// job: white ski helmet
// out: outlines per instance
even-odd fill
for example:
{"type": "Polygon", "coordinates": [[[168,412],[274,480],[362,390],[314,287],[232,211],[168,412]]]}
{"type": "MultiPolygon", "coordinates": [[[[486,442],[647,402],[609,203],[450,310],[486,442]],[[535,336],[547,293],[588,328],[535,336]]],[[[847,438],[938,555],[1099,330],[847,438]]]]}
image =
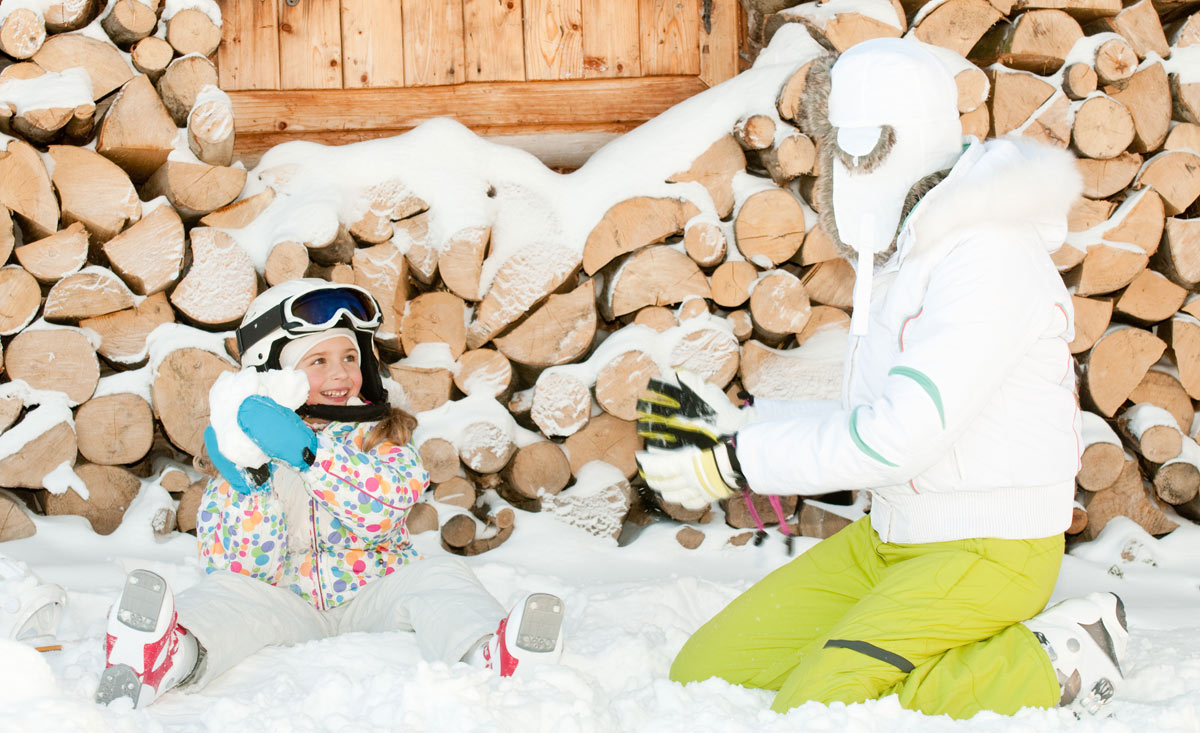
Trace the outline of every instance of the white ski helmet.
{"type": "Polygon", "coordinates": [[[260,371],[280,368],[280,353],[286,344],[293,339],[334,328],[347,328],[354,332],[359,350],[363,380],[360,395],[367,402],[366,409],[350,406],[324,406],[304,405],[298,412],[316,417],[349,421],[379,419],[382,408],[388,408],[387,395],[382,385],[380,369],[373,342],[375,332],[382,320],[381,308],[375,298],[365,289],[353,285],[334,283],[315,278],[302,278],[284,282],[269,288],[253,300],[236,332],[237,342],[243,368],[253,368],[260,371]]]}

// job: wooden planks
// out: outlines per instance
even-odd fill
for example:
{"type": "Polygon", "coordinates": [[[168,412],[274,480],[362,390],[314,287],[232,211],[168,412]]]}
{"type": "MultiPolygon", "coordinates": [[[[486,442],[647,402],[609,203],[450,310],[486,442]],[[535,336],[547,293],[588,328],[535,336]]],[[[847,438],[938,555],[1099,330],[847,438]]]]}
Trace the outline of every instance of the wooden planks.
{"type": "Polygon", "coordinates": [[[700,74],[699,36],[700,32],[700,3],[675,0],[639,0],[641,41],[640,48],[642,71],[643,75],[700,74]]]}
{"type": "Polygon", "coordinates": [[[463,0],[403,0],[404,58],[404,73],[405,85],[410,87],[454,84],[461,83],[466,79],[463,28],[463,0]]]}
{"type": "Polygon", "coordinates": [[[463,13],[466,74],[466,81],[521,81],[525,79],[525,65],[522,14],[522,0],[463,0],[463,13]]]}
{"type": "Polygon", "coordinates": [[[524,0],[524,29],[525,71],[527,81],[582,78],[583,72],[582,25],[581,0],[524,0]]]}
{"type": "Polygon", "coordinates": [[[640,76],[642,72],[640,56],[639,11],[636,2],[614,2],[610,0],[582,0],[582,36],[583,74],[585,78],[628,77],[640,76]]]}
{"type": "Polygon", "coordinates": [[[341,88],[342,82],[340,0],[303,0],[294,6],[284,2],[279,3],[279,69],[280,87],[284,89],[322,89],[341,88]]]}
{"type": "Polygon", "coordinates": [[[247,89],[280,89],[278,22],[276,2],[246,2],[242,0],[218,0],[223,22],[223,37],[217,52],[220,87],[225,91],[247,89]]]}
{"type": "Polygon", "coordinates": [[[404,85],[404,42],[402,6],[400,2],[379,2],[375,0],[341,0],[341,47],[343,88],[392,87],[404,85]]]}
{"type": "Polygon", "coordinates": [[[700,19],[699,37],[700,63],[700,78],[708,86],[714,86],[735,76],[739,71],[739,29],[742,25],[740,3],[736,0],[712,0],[706,30],[703,13],[700,19]]]}

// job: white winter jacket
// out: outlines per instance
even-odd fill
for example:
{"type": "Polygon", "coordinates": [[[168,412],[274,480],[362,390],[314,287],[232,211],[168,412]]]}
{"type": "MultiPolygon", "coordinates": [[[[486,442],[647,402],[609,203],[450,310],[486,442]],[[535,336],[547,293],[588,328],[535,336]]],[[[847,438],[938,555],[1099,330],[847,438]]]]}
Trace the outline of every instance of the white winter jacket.
{"type": "Polygon", "coordinates": [[[841,403],[757,401],[756,420],[737,432],[737,456],[750,487],[762,493],[811,495],[850,489],[872,490],[871,524],[885,542],[920,543],[983,537],[1030,539],[1060,534],[1069,526],[1082,443],[1073,361],[1069,348],[1074,331],[1072,302],[1048,253],[1065,241],[1067,211],[1082,188],[1070,153],[1026,142],[996,140],[970,145],[944,181],[928,193],[910,215],[898,241],[897,255],[875,272],[868,333],[849,339],[841,403]]]}

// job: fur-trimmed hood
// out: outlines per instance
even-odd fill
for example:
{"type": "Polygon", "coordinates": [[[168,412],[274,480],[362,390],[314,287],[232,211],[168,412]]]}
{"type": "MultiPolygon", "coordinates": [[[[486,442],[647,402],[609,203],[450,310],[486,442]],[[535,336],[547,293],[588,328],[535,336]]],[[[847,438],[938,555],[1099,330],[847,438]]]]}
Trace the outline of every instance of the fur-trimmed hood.
{"type": "Polygon", "coordinates": [[[1021,223],[1034,225],[1048,253],[1055,251],[1064,243],[1067,233],[1067,213],[1082,192],[1082,181],[1071,152],[1031,141],[1003,138],[970,145],[944,180],[928,192],[913,211],[909,224],[912,236],[902,236],[899,255],[902,260],[954,241],[953,232],[1002,224],[1021,223]]]}

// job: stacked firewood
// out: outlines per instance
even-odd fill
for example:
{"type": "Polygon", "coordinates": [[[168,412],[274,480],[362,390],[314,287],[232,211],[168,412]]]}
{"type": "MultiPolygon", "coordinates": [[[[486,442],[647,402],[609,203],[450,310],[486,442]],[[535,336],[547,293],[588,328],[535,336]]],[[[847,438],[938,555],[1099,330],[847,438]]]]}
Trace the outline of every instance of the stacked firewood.
{"type": "Polygon", "coordinates": [[[386,307],[378,342],[398,402],[421,417],[416,439],[433,484],[428,502],[410,517],[413,531],[439,529],[444,547],[464,555],[486,551],[510,537],[523,511],[541,511],[601,536],[614,537],[625,523],[664,513],[693,527],[678,539],[695,548],[715,515],[737,529],[786,521],[800,535],[826,537],[867,508],[860,496],[785,497],[778,513],[766,496],[735,497],[718,514],[665,504],[638,485],[635,403],[648,380],[681,367],[736,394],[822,398],[838,395],[854,274],[815,222],[815,140],[799,127],[801,94],[813,59],[872,37],[910,35],[935,47],[956,72],[964,131],[977,136],[1022,135],[1075,150],[1087,186],[1056,261],[1074,294],[1085,447],[1074,536],[1091,538],[1114,516],[1128,516],[1155,535],[1170,531],[1180,516],[1200,520],[1200,453],[1192,418],[1200,390],[1200,304],[1189,297],[1200,282],[1200,77],[1200,17],[1181,4],[1012,3],[965,0],[904,5],[886,0],[776,7],[753,22],[765,58],[782,48],[809,49],[773,93],[654,186],[640,186],[596,216],[576,249],[532,244],[497,262],[500,234],[485,222],[446,232],[434,197],[396,176],[344,194],[367,202],[330,211],[327,226],[285,227],[290,168],[257,170],[255,187],[232,158],[233,118],[209,58],[221,35],[203,11],[163,18],[152,0],[116,0],[99,19],[93,6],[68,25],[54,12],[0,11],[0,49],[13,63],[0,71],[0,129],[10,135],[0,165],[0,331],[5,382],[0,388],[0,502],[0,541],[32,531],[26,510],[84,514],[98,532],[110,532],[148,481],[180,498],[178,527],[189,530],[209,467],[203,449],[208,387],[237,361],[230,333],[261,289],[302,275],[363,285],[386,307]],[[65,97],[53,107],[24,89],[40,83],[65,97]]]}

